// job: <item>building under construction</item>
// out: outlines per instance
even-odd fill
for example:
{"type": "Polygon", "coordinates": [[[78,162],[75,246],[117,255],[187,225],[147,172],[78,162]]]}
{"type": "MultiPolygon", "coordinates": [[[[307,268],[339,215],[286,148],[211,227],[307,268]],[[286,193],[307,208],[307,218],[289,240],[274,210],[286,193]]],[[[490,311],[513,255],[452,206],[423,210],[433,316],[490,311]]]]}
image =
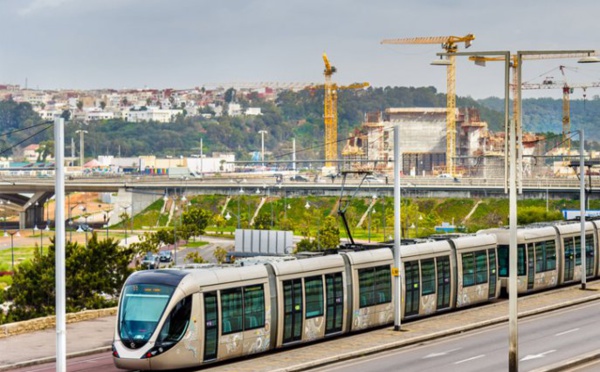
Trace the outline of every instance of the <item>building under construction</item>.
{"type": "MultiPolygon", "coordinates": [[[[393,168],[393,126],[399,127],[402,174],[412,176],[433,176],[444,174],[446,170],[446,138],[447,108],[389,108],[382,112],[365,114],[365,121],[360,129],[351,134],[342,152],[345,168],[355,170],[368,170],[378,172],[390,172],[393,168]]],[[[456,175],[491,178],[503,178],[505,163],[505,136],[503,132],[496,134],[490,131],[487,123],[481,120],[477,109],[455,109],[456,126],[456,143],[455,156],[456,175]]],[[[523,137],[523,150],[525,168],[532,171],[533,156],[540,155],[540,147],[538,143],[544,138],[526,133],[523,137]]]]}

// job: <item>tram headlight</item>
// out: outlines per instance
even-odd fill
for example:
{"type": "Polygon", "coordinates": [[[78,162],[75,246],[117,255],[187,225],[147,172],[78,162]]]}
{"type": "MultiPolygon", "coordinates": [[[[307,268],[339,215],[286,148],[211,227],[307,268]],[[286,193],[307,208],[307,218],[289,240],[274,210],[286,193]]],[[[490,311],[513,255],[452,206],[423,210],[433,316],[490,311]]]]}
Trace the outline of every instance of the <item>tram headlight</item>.
{"type": "Polygon", "coordinates": [[[167,351],[171,348],[177,343],[175,342],[163,342],[161,343],[156,345],[145,353],[142,357],[141,359],[146,359],[154,357],[159,355],[167,351]]]}

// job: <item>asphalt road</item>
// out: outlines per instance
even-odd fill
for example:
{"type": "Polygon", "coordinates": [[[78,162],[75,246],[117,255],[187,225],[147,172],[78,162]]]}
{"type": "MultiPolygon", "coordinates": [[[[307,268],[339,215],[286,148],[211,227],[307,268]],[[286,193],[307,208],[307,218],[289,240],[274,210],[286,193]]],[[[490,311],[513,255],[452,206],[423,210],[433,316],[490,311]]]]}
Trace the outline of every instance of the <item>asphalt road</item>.
{"type": "MultiPolygon", "coordinates": [[[[508,324],[501,325],[425,343],[421,345],[396,350],[315,369],[312,371],[325,372],[361,372],[418,371],[451,372],[508,371],[508,324]]],[[[536,316],[519,322],[519,338],[518,343],[519,371],[531,371],[556,364],[600,349],[600,331],[597,325],[600,323],[599,301],[593,302],[536,316]]]]}

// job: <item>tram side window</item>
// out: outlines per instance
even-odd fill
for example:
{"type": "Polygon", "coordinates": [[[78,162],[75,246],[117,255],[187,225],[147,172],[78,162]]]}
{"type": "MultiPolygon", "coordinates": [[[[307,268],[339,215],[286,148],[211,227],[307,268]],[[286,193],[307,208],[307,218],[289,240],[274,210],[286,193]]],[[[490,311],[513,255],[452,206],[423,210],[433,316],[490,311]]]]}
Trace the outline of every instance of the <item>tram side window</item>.
{"type": "Polygon", "coordinates": [[[498,248],[498,255],[499,277],[508,277],[509,275],[509,246],[507,245],[499,245],[498,248]]]}
{"type": "Polygon", "coordinates": [[[463,287],[471,286],[477,284],[488,283],[487,251],[483,250],[481,251],[466,253],[462,254],[463,285],[463,287]]]}
{"type": "Polygon", "coordinates": [[[555,243],[553,239],[549,241],[539,242],[535,243],[536,267],[536,273],[550,271],[555,270],[556,266],[556,256],[555,243]]]}
{"type": "Polygon", "coordinates": [[[389,266],[380,266],[380,267],[360,269],[358,270],[359,280],[359,286],[360,306],[361,308],[374,305],[391,302],[391,271],[389,266]]]}
{"type": "Polygon", "coordinates": [[[222,325],[222,333],[225,334],[240,332],[246,330],[264,327],[265,321],[265,312],[264,289],[263,284],[230,289],[221,291],[222,325]]]}
{"type": "Polygon", "coordinates": [[[476,278],[476,284],[482,284],[488,282],[488,267],[487,252],[484,250],[482,251],[475,252],[475,256],[476,278]]]}
{"type": "Polygon", "coordinates": [[[475,284],[475,280],[474,255],[473,253],[463,253],[462,256],[462,263],[463,283],[463,287],[471,286],[475,284]]]}
{"type": "Polygon", "coordinates": [[[323,281],[322,276],[317,276],[313,277],[307,278],[305,280],[306,312],[306,318],[311,318],[315,317],[322,316],[324,312],[323,306],[323,281]]]}
{"type": "Polygon", "coordinates": [[[577,265],[581,265],[581,240],[580,236],[576,236],[578,237],[575,237],[575,258],[576,256],[575,263],[577,265]]]}
{"type": "Polygon", "coordinates": [[[522,276],[526,275],[526,258],[525,260],[526,254],[525,256],[526,249],[524,244],[519,244],[517,247],[517,270],[518,268],[517,274],[518,276],[522,276]]]}
{"type": "Polygon", "coordinates": [[[435,266],[434,259],[426,259],[421,261],[421,275],[422,285],[421,287],[422,291],[422,295],[427,295],[435,293],[435,266]]]}
{"type": "Polygon", "coordinates": [[[243,295],[244,299],[244,330],[246,330],[264,327],[265,319],[265,311],[264,290],[263,285],[256,285],[244,287],[243,295]]]}
{"type": "Polygon", "coordinates": [[[222,325],[222,333],[225,334],[240,332],[243,330],[242,315],[243,305],[242,298],[242,288],[234,288],[221,291],[222,325]]]}

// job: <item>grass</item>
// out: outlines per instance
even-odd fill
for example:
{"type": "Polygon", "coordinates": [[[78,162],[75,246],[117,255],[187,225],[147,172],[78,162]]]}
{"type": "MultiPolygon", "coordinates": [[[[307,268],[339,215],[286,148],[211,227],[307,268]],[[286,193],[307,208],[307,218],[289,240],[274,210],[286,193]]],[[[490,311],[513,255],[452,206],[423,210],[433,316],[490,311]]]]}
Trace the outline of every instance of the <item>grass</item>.
{"type": "Polygon", "coordinates": [[[198,241],[194,242],[189,242],[186,244],[181,246],[183,247],[194,248],[198,248],[206,245],[210,243],[203,241],[198,241]]]}
{"type": "MultiPolygon", "coordinates": [[[[31,259],[34,254],[34,250],[40,248],[36,247],[14,247],[14,262],[16,268],[20,263],[31,259]]],[[[13,250],[9,249],[5,249],[0,251],[0,271],[11,271],[12,263],[12,254],[13,250]]],[[[47,246],[44,246],[44,252],[47,253],[47,246]]]]}

